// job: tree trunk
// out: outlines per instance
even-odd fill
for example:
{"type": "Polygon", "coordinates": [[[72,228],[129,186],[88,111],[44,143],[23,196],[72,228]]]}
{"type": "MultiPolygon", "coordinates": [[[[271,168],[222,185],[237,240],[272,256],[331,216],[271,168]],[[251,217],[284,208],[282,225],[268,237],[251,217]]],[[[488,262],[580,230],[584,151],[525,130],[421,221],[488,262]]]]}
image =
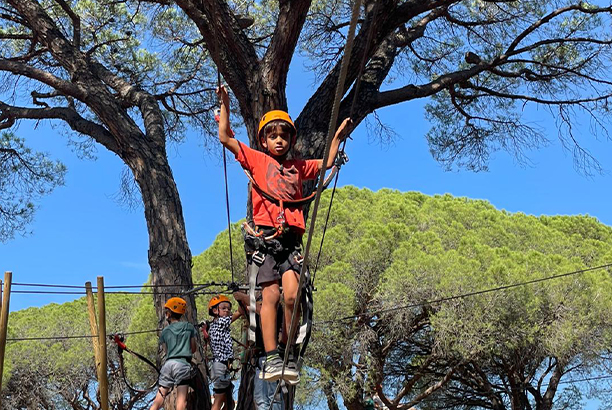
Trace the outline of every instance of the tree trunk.
{"type": "MultiPolygon", "coordinates": [[[[150,205],[144,207],[149,237],[149,246],[148,257],[152,275],[152,285],[156,286],[154,298],[159,328],[165,325],[164,305],[167,299],[174,296],[184,297],[191,308],[187,309],[186,320],[193,324],[197,323],[197,313],[193,295],[182,295],[186,291],[192,289],[193,283],[191,274],[192,256],[187,240],[184,219],[179,194],[166,155],[164,144],[156,144],[141,140],[138,147],[128,150],[136,155],[123,158],[130,167],[141,192],[144,203],[150,205]]],[[[195,361],[200,364],[199,368],[203,381],[196,380],[195,390],[190,390],[188,409],[206,410],[210,409],[210,397],[206,372],[200,350],[194,354],[195,361]]],[[[171,394],[165,402],[165,408],[169,410],[175,409],[175,395],[171,394]]]]}

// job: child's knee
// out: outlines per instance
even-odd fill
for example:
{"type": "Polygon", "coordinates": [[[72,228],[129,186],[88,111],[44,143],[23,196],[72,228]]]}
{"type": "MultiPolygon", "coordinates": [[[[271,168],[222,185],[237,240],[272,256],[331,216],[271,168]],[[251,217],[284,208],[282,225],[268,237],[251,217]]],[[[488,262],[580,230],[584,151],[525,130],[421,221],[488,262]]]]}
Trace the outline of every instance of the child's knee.
{"type": "Polygon", "coordinates": [[[280,300],[280,291],[279,286],[276,284],[274,285],[265,286],[262,291],[262,303],[265,305],[278,304],[280,300]]]}
{"type": "Polygon", "coordinates": [[[284,293],[283,297],[284,299],[285,305],[291,308],[293,308],[295,304],[297,295],[297,292],[291,292],[287,293],[284,293]]]}

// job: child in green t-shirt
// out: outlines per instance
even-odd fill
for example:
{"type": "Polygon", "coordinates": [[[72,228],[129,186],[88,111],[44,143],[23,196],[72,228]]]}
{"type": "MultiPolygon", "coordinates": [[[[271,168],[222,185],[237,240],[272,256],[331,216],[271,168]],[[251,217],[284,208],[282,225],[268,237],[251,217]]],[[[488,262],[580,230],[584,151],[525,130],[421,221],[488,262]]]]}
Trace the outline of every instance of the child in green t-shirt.
{"type": "Polygon", "coordinates": [[[176,410],[185,410],[189,383],[191,379],[191,359],[196,350],[196,331],[194,325],[180,320],[186,311],[186,302],[182,298],[172,297],[164,304],[166,319],[170,324],[162,331],[158,343],[166,345],[166,360],[160,371],[158,392],[149,410],[158,410],[163,404],[165,398],[175,385],[177,390],[176,410]]]}

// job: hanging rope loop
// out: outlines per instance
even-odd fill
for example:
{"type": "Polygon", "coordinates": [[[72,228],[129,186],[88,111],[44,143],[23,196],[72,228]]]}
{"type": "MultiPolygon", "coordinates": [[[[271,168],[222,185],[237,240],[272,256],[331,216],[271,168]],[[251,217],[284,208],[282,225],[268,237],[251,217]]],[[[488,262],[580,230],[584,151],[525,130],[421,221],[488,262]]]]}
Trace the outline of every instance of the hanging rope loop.
{"type": "Polygon", "coordinates": [[[108,334],[108,338],[117,345],[119,364],[120,372],[125,383],[128,388],[129,389],[137,393],[147,393],[155,388],[158,382],[160,371],[158,367],[154,363],[144,356],[128,348],[125,343],[125,337],[122,333],[108,334]],[[157,376],[154,383],[143,389],[139,389],[131,385],[127,379],[123,354],[124,350],[125,351],[144,362],[156,372],[157,376]]]}

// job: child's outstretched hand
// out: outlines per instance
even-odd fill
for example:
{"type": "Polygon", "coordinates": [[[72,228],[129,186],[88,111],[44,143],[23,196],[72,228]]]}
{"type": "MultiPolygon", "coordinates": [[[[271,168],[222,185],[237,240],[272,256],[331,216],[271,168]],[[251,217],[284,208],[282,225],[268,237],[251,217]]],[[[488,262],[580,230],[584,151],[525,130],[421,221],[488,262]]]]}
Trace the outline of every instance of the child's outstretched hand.
{"type": "Polygon", "coordinates": [[[229,95],[227,90],[225,86],[223,85],[222,85],[216,89],[216,92],[220,100],[221,104],[227,107],[229,107],[229,95]]]}
{"type": "Polygon", "coordinates": [[[343,121],[336,132],[336,137],[341,141],[343,141],[349,134],[349,128],[352,126],[353,122],[351,118],[347,118],[343,120],[343,121]]]}

